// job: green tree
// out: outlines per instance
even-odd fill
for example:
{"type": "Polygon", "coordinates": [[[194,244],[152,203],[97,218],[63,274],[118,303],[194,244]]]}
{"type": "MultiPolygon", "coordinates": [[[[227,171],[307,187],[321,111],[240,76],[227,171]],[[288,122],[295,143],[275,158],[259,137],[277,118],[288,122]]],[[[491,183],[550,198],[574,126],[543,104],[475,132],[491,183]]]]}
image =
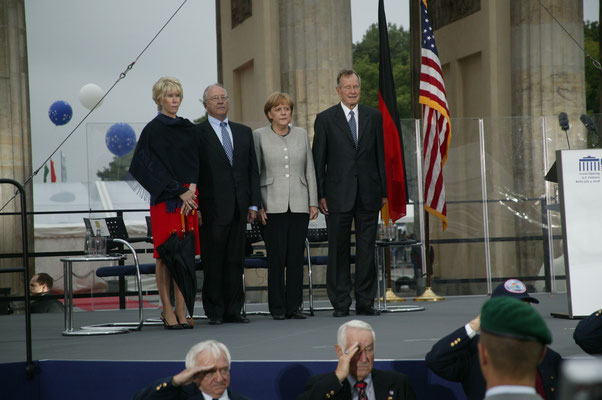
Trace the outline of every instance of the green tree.
{"type": "Polygon", "coordinates": [[[124,180],[127,175],[129,167],[133,158],[134,150],[131,151],[131,152],[121,157],[115,155],[113,159],[109,164],[109,166],[100,171],[97,172],[97,176],[103,181],[119,181],[124,180]]]}
{"type": "MultiPolygon", "coordinates": [[[[586,107],[589,114],[601,112],[600,107],[600,72],[585,55],[585,72],[586,94],[586,107]]],[[[586,21],[584,25],[584,47],[587,53],[591,55],[596,60],[600,61],[599,46],[599,21],[586,21]]]]}
{"type": "MultiPolygon", "coordinates": [[[[377,24],[371,24],[361,41],[353,45],[353,52],[354,68],[362,78],[362,90],[361,103],[371,107],[378,108],[379,61],[379,33],[377,24]]],[[[411,118],[410,53],[410,32],[389,22],[388,27],[389,43],[393,75],[395,81],[398,110],[401,118],[411,118]]]]}

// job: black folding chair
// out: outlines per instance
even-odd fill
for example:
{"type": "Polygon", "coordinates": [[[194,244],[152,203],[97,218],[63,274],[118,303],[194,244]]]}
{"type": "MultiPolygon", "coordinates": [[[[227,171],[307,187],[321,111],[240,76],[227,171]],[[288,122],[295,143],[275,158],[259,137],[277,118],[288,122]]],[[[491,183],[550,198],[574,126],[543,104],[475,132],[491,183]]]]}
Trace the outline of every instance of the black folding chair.
{"type": "MultiPolygon", "coordinates": [[[[243,291],[246,298],[245,275],[245,269],[268,269],[267,258],[264,253],[255,253],[254,251],[253,244],[263,241],[262,229],[259,221],[256,221],[251,224],[247,224],[246,239],[246,255],[243,262],[243,291]]],[[[243,304],[243,315],[270,315],[269,311],[251,311],[247,312],[246,307],[246,300],[243,304]]]]}

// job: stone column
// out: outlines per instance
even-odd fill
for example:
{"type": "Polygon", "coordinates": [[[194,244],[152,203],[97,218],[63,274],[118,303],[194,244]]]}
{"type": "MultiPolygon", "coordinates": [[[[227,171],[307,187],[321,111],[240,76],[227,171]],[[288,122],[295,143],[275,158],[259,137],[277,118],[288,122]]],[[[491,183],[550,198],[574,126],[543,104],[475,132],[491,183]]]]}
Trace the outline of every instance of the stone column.
{"type": "MultiPolygon", "coordinates": [[[[511,0],[511,60],[512,82],[512,116],[530,116],[529,120],[517,120],[513,125],[513,163],[514,191],[526,197],[537,197],[544,192],[544,182],[542,178],[543,161],[546,156],[550,165],[555,161],[554,150],[567,148],[566,140],[556,117],[561,112],[567,112],[571,123],[571,148],[586,148],[586,133],[579,121],[579,116],[586,112],[585,97],[584,54],[574,41],[537,1],[511,0]],[[544,155],[540,116],[546,116],[549,153],[544,155]]],[[[544,4],[576,40],[583,47],[583,1],[547,0],[544,4]]],[[[542,248],[528,243],[517,243],[520,263],[519,274],[535,275],[542,263],[542,248]]],[[[523,218],[517,218],[516,228],[519,235],[541,234],[541,229],[528,217],[539,218],[538,204],[520,207],[514,211],[523,218]]]]}
{"type": "Polygon", "coordinates": [[[352,37],[350,0],[319,1],[311,0],[284,0],[279,3],[280,23],[281,85],[282,91],[290,94],[295,102],[293,124],[306,129],[313,140],[313,126],[316,114],[339,101],[335,90],[337,72],[343,68],[352,68],[352,37]]]}
{"type": "MultiPolygon", "coordinates": [[[[22,183],[31,175],[32,167],[29,110],[28,68],[25,21],[24,0],[0,0],[0,177],[13,179],[22,183]]],[[[22,253],[22,230],[19,216],[0,216],[0,253],[22,253]]],[[[23,295],[23,275],[19,273],[10,274],[0,274],[0,287],[11,287],[11,295],[23,295]]],[[[0,185],[0,209],[16,191],[12,185],[0,185]]],[[[18,196],[2,212],[21,212],[18,196]]],[[[22,266],[22,259],[2,259],[2,267],[22,266]]],[[[33,211],[32,187],[30,183],[27,188],[27,211],[33,211]]],[[[28,219],[29,244],[33,243],[33,217],[28,219]]],[[[33,260],[30,261],[30,270],[33,271],[33,260]]]]}

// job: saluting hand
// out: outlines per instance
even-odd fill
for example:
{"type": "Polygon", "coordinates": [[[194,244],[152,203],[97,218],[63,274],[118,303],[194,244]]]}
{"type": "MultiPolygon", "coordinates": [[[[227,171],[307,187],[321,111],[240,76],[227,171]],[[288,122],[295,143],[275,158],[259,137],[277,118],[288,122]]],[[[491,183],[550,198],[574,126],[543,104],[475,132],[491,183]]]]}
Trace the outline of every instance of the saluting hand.
{"type": "Polygon", "coordinates": [[[205,365],[197,366],[199,365],[188,368],[173,376],[171,382],[173,386],[182,386],[190,384],[198,378],[203,379],[204,375],[212,371],[215,371],[216,367],[215,365],[203,366],[205,365]]]}
{"type": "Polygon", "coordinates": [[[343,382],[349,374],[351,360],[358,351],[359,349],[359,342],[354,342],[351,346],[344,350],[336,344],[335,346],[338,357],[338,364],[335,373],[339,381],[339,382],[343,382]]]}

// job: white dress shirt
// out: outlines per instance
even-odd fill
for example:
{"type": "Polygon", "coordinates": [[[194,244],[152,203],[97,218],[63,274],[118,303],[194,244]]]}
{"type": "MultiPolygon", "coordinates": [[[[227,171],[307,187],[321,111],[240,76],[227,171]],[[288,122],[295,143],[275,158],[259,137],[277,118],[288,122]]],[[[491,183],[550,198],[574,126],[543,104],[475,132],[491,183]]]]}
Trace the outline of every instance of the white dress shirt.
{"type": "Polygon", "coordinates": [[[218,120],[218,119],[211,116],[208,116],[208,120],[222,146],[223,146],[221,128],[220,124],[223,122],[227,124],[226,125],[225,127],[229,135],[232,146],[233,151],[234,149],[234,143],[231,128],[230,130],[229,122],[227,117],[222,121],[218,120]]]}
{"type": "MultiPolygon", "coordinates": [[[[225,390],[221,397],[220,396],[218,400],[229,400],[229,398],[227,390],[225,390]]],[[[204,400],[214,400],[214,398],[201,391],[204,400]]]]}

